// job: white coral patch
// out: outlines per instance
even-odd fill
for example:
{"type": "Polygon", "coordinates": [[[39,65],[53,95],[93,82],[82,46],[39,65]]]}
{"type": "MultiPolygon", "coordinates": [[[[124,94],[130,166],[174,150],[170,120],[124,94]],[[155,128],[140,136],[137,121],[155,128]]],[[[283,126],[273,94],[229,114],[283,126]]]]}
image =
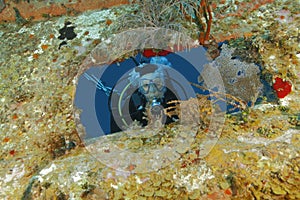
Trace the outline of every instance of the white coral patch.
{"type": "Polygon", "coordinates": [[[16,166],[12,169],[10,174],[6,174],[4,181],[6,183],[7,183],[15,179],[19,179],[23,177],[25,173],[25,167],[23,163],[21,166],[16,166]]]}
{"type": "Polygon", "coordinates": [[[41,170],[40,173],[40,175],[47,175],[48,174],[57,168],[55,164],[52,164],[49,168],[41,170]]]}
{"type": "Polygon", "coordinates": [[[76,172],[74,176],[72,176],[72,178],[74,182],[78,182],[78,181],[82,180],[82,178],[83,172],[76,172]]]}
{"type": "Polygon", "coordinates": [[[195,168],[196,172],[194,173],[190,173],[186,175],[184,175],[183,171],[186,169],[182,169],[181,172],[179,172],[173,175],[173,179],[175,180],[176,184],[176,186],[181,187],[186,187],[187,191],[190,192],[196,189],[201,189],[206,181],[207,180],[215,178],[211,170],[206,164],[204,161],[196,170],[195,168]]]}

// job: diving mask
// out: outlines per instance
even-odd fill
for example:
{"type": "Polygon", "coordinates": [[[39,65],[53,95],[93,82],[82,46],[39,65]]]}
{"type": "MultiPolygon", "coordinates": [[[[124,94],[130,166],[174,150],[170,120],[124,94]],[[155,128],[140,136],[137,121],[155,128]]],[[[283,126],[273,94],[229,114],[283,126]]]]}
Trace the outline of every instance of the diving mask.
{"type": "Polygon", "coordinates": [[[144,78],[140,80],[140,92],[142,92],[144,94],[152,93],[157,91],[159,92],[163,92],[164,86],[164,82],[161,78],[157,78],[151,79],[144,78]]]}

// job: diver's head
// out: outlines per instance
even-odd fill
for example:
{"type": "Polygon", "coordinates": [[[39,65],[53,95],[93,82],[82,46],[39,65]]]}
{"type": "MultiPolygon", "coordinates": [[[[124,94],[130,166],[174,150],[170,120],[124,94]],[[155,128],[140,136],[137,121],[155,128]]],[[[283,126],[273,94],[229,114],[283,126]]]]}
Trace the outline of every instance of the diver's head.
{"type": "Polygon", "coordinates": [[[143,94],[146,98],[149,101],[153,101],[151,100],[163,98],[165,92],[164,79],[155,73],[148,73],[141,77],[140,81],[139,82],[139,92],[143,94]]]}
{"type": "Polygon", "coordinates": [[[138,75],[134,81],[135,81],[138,88],[139,92],[145,96],[148,102],[151,102],[156,99],[160,99],[164,97],[164,94],[166,90],[164,77],[164,73],[162,67],[162,66],[155,64],[144,64],[143,66],[139,66],[135,68],[134,72],[139,74],[138,75]]]}

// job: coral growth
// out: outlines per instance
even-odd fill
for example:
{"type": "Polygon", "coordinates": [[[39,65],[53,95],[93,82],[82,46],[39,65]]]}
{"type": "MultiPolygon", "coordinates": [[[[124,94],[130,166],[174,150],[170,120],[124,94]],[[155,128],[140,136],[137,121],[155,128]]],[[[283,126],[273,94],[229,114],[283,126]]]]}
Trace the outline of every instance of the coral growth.
{"type": "Polygon", "coordinates": [[[279,77],[275,78],[275,84],[274,82],[273,87],[277,94],[278,98],[283,98],[288,95],[291,91],[292,86],[288,81],[284,81],[280,78],[279,77]]]}
{"type": "Polygon", "coordinates": [[[170,105],[175,104],[175,106],[167,107],[169,108],[165,109],[165,113],[170,117],[174,115],[178,116],[182,124],[193,125],[193,124],[198,126],[204,129],[208,127],[211,119],[211,117],[213,110],[211,101],[210,100],[209,101],[207,96],[198,95],[198,97],[196,98],[189,98],[191,99],[185,101],[181,100],[181,101],[177,100],[171,101],[169,103],[170,105]]]}
{"type": "MultiPolygon", "coordinates": [[[[93,150],[107,154],[106,162],[100,163],[84,148],[80,146],[69,151],[73,142],[78,144],[73,105],[76,82],[75,77],[87,68],[80,66],[83,58],[99,43],[89,58],[97,64],[101,64],[111,61],[104,56],[117,57],[119,51],[124,50],[128,45],[132,45],[138,49],[138,43],[143,42],[144,31],[137,35],[130,32],[133,43],[129,44],[121,38],[110,42],[106,38],[115,34],[111,28],[120,24],[113,16],[123,14],[141,16],[137,24],[144,26],[143,21],[149,19],[141,13],[130,13],[135,5],[103,11],[87,13],[74,17],[66,16],[37,23],[30,23],[22,27],[15,24],[0,24],[1,47],[0,67],[1,71],[0,94],[0,166],[0,199],[159,199],[300,199],[299,186],[300,107],[299,102],[300,75],[299,32],[299,6],[295,0],[275,1],[271,4],[264,4],[269,0],[244,1],[212,0],[214,18],[219,8],[225,18],[214,21],[211,34],[219,41],[228,38],[250,35],[257,37],[250,38],[260,54],[263,72],[270,74],[267,81],[271,86],[275,83],[275,90],[289,91],[288,81],[292,86],[292,92],[275,103],[258,105],[241,112],[228,115],[218,142],[206,157],[202,157],[202,140],[207,134],[205,127],[210,113],[210,106],[206,100],[193,99],[176,105],[182,114],[182,124],[174,122],[154,136],[152,129],[145,129],[138,132],[134,129],[105,137],[101,137],[103,142],[93,150]],[[77,37],[59,50],[58,30],[62,27],[65,20],[72,20],[76,26],[77,37]],[[204,126],[191,134],[191,127],[186,125],[191,119],[204,126]],[[125,150],[137,153],[136,160],[127,159],[123,155],[125,150]],[[165,152],[150,152],[158,147],[164,147],[165,152]],[[123,171],[115,169],[119,161],[123,163],[123,171]],[[152,170],[148,173],[134,173],[139,170],[152,170]],[[86,48],[82,54],[78,54],[78,47],[86,48]],[[111,147],[121,150],[114,155],[111,147]],[[226,15],[237,11],[237,16],[226,15]],[[195,113],[200,113],[200,118],[194,118],[195,113]],[[245,10],[245,5],[250,5],[249,10],[245,10]],[[106,54],[110,49],[114,54],[106,54]]],[[[233,48],[224,45],[220,55],[208,67],[219,69],[226,85],[227,93],[244,101],[254,100],[261,87],[258,77],[259,69],[254,63],[257,57],[253,56],[242,60],[234,59],[233,48]]],[[[185,21],[182,26],[197,38],[199,33],[196,24],[185,21]]],[[[154,27],[145,37],[153,38],[153,45],[163,48],[157,42],[161,35],[154,27]]],[[[190,45],[190,40],[182,38],[178,33],[176,42],[190,45]]],[[[171,14],[161,21],[165,23],[173,13],[165,7],[163,13],[171,14]]],[[[171,21],[175,27],[181,16],[171,21]]],[[[144,12],[136,6],[135,12],[144,12]]],[[[158,15],[153,20],[161,20],[158,15]]],[[[169,37],[164,34],[166,40],[170,41],[169,37]]],[[[0,17],[5,15],[3,10],[0,17]]]]}
{"type": "MultiPolygon", "coordinates": [[[[258,66],[253,63],[242,62],[237,58],[232,55],[235,49],[229,47],[225,44],[223,44],[221,53],[219,57],[218,57],[211,63],[209,65],[218,69],[222,77],[225,87],[226,93],[238,98],[245,102],[255,102],[262,88],[262,85],[260,81],[259,75],[260,71],[258,66]]],[[[207,79],[214,79],[211,77],[207,77],[207,79]]],[[[207,68],[208,66],[204,66],[207,68]]]]}

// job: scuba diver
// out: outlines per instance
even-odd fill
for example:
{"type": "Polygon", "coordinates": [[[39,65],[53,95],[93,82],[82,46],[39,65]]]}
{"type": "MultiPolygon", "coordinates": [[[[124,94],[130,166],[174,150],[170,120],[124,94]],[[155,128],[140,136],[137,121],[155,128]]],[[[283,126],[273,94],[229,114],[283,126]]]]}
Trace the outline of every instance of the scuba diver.
{"type": "MultiPolygon", "coordinates": [[[[134,68],[131,72],[129,78],[130,88],[127,89],[127,94],[125,100],[121,109],[117,109],[113,106],[111,106],[111,133],[120,131],[124,128],[119,126],[125,125],[124,127],[129,126],[131,121],[138,121],[141,126],[145,126],[149,124],[149,120],[154,121],[159,120],[161,124],[168,124],[174,122],[178,120],[178,116],[172,116],[170,117],[165,115],[164,109],[171,106],[167,103],[173,100],[177,100],[176,95],[168,87],[166,75],[164,71],[165,66],[161,64],[156,64],[151,63],[147,64],[142,64],[134,68]]],[[[117,94],[116,98],[112,98],[110,95],[110,102],[114,105],[118,104],[113,99],[119,100],[124,98],[117,94]]]]}
{"type": "Polygon", "coordinates": [[[110,124],[110,134],[124,130],[130,126],[135,120],[140,126],[144,127],[150,123],[159,121],[161,125],[172,123],[178,120],[178,116],[168,116],[164,113],[164,109],[174,105],[168,102],[178,99],[172,91],[175,91],[171,83],[168,79],[169,75],[168,70],[172,64],[163,56],[157,56],[152,58],[147,62],[138,62],[131,56],[136,66],[120,78],[113,88],[105,86],[102,81],[97,79],[94,75],[84,74],[85,78],[95,83],[97,88],[98,89],[103,91],[109,98],[110,124]]]}

